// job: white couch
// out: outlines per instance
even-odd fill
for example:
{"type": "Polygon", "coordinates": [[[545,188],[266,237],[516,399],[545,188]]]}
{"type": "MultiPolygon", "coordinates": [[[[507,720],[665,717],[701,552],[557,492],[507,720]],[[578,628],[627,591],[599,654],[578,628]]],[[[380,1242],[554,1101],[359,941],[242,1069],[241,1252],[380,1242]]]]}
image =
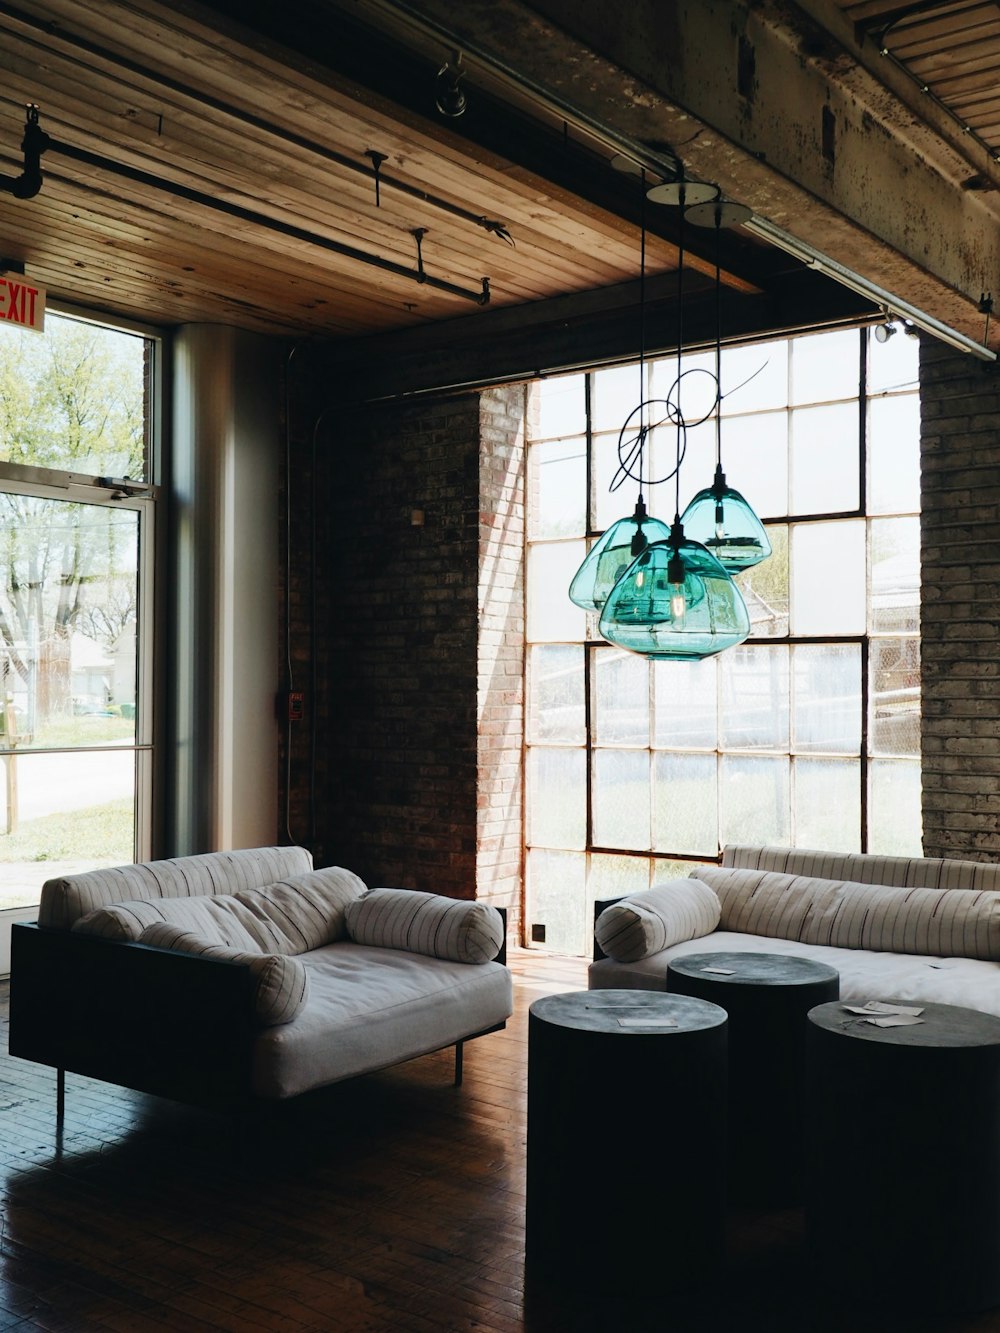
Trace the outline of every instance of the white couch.
{"type": "Polygon", "coordinates": [[[840,974],[841,998],[851,1002],[886,999],[955,1004],[1000,1016],[1000,864],[957,860],[832,853],[775,847],[727,846],[720,866],[693,867],[689,880],[668,881],[646,893],[595,904],[595,957],[589,968],[588,987],[665,990],[667,963],[674,957],[698,953],[748,951],[806,956],[832,965],[840,974]]]}
{"type": "Polygon", "coordinates": [[[12,947],[9,1053],[53,1066],[59,1071],[60,1106],[65,1069],[146,1092],[211,1105],[282,1099],[450,1046],[456,1045],[456,1081],[460,1081],[462,1042],[503,1026],[512,1009],[512,981],[505,964],[505,916],[490,905],[401,889],[371,889],[342,867],[314,870],[309,852],[299,847],[272,847],[223,852],[101,870],[49,880],[43,887],[38,922],[14,925],[12,947]]]}

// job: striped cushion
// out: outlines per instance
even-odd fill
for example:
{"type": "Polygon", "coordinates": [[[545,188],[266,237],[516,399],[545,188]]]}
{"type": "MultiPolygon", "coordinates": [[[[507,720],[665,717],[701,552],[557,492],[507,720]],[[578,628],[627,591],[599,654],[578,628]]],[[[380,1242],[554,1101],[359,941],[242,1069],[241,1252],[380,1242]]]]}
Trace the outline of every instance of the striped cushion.
{"type": "Polygon", "coordinates": [[[995,861],[971,861],[947,858],[893,857],[869,853],[842,853],[795,848],[739,845],[728,845],[723,852],[722,863],[724,867],[757,869],[836,880],[901,887],[1000,890],[1000,864],[995,861]]]}
{"type": "Polygon", "coordinates": [[[599,916],[595,925],[595,938],[606,956],[620,962],[639,961],[672,945],[711,933],[720,921],[720,900],[710,887],[697,878],[673,880],[627,897],[605,909],[599,916]]]}
{"type": "Polygon", "coordinates": [[[260,888],[236,893],[233,898],[261,922],[261,929],[274,939],[271,951],[295,955],[344,939],[347,933],[345,910],[349,904],[366,892],[366,885],[356,874],[339,867],[329,867],[260,888]]]}
{"type": "Polygon", "coordinates": [[[762,871],[721,867],[698,872],[717,893],[721,904],[720,929],[836,947],[1000,961],[1000,892],[951,888],[904,888],[762,871]]]}
{"type": "Polygon", "coordinates": [[[42,887],[38,921],[41,926],[68,929],[80,917],[104,905],[141,900],[224,894],[265,886],[291,876],[300,876],[312,869],[312,856],[305,848],[293,846],[254,848],[211,853],[102,869],[50,879],[42,887]]]}
{"type": "Polygon", "coordinates": [[[120,941],[135,941],[141,939],[146,928],[156,923],[165,923],[214,943],[260,954],[281,952],[279,935],[265,918],[233,896],[212,896],[129,902],[97,909],[78,919],[72,928],[74,932],[120,941]]]}
{"type": "Polygon", "coordinates": [[[487,904],[405,889],[376,888],[346,906],[347,932],[356,944],[400,949],[458,962],[479,964],[491,961],[500,952],[504,936],[503,920],[499,912],[487,904]]]}
{"type": "Polygon", "coordinates": [[[140,942],[147,945],[248,966],[255,982],[253,1001],[256,1018],[263,1026],[274,1026],[291,1022],[303,1007],[308,996],[308,981],[306,971],[299,959],[287,955],[246,952],[207,940],[169,923],[162,922],[151,925],[144,930],[140,942]]]}

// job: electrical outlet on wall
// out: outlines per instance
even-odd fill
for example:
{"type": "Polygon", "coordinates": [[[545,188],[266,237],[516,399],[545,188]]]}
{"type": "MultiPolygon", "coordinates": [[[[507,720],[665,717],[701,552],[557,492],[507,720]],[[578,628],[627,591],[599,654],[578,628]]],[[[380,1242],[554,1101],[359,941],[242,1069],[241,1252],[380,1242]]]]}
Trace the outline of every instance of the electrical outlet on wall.
{"type": "Polygon", "coordinates": [[[541,943],[545,942],[546,936],[546,928],[545,924],[539,923],[532,923],[531,928],[531,938],[532,942],[541,943]]]}

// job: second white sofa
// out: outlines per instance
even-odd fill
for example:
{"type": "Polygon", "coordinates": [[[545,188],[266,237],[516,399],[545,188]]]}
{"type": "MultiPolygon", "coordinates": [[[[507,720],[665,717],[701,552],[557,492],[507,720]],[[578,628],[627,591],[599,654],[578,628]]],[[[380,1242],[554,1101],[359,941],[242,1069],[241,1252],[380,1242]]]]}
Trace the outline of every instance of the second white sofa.
{"type": "Polygon", "coordinates": [[[841,976],[841,998],[853,1002],[892,998],[916,1002],[953,1004],[1000,1016],[1000,864],[947,859],[907,858],[757,846],[726,846],[720,866],[695,866],[689,879],[669,880],[652,890],[596,905],[595,958],[589,967],[588,987],[665,990],[667,965],[673,957],[698,953],[751,951],[807,956],[835,967],[841,976]]]}

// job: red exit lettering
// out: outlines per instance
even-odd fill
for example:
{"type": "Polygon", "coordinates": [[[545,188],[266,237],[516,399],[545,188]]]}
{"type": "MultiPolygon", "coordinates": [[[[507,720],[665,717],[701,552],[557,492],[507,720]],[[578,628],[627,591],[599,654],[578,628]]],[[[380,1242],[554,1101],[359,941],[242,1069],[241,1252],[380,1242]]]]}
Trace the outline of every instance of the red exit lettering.
{"type": "Polygon", "coordinates": [[[45,293],[42,288],[10,278],[0,277],[0,321],[9,322],[21,327],[42,331],[44,327],[45,293]]]}

